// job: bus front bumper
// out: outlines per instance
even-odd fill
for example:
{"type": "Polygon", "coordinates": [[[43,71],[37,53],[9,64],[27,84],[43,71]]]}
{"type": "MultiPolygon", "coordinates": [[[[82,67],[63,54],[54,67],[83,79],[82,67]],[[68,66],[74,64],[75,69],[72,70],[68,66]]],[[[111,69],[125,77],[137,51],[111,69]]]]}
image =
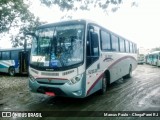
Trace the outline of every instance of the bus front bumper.
{"type": "Polygon", "coordinates": [[[68,82],[67,82],[63,84],[56,85],[48,83],[40,83],[36,80],[34,80],[30,78],[29,79],[29,87],[31,92],[46,94],[52,96],[60,96],[69,97],[80,98],[84,98],[85,96],[85,91],[82,86],[82,80],[72,85],[69,85],[68,82]]]}

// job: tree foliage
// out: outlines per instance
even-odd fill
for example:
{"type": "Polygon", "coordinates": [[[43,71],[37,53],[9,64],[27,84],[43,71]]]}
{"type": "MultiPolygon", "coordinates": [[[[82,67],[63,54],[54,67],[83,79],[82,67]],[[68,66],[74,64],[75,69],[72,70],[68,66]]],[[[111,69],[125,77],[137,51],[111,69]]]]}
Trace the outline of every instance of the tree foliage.
{"type": "Polygon", "coordinates": [[[29,4],[30,4],[28,0],[0,0],[0,35],[5,35],[3,34],[9,33],[10,30],[14,28],[15,29],[19,29],[19,33],[16,35],[11,35],[11,40],[13,47],[22,46],[24,42],[25,39],[29,39],[26,37],[25,37],[23,33],[33,31],[35,27],[41,24],[39,21],[39,19],[34,16],[35,15],[31,13],[28,8],[29,8],[29,4]]]}
{"type": "MultiPolygon", "coordinates": [[[[0,0],[0,36],[4,33],[8,32],[12,29],[11,28],[19,29],[19,32],[16,36],[12,35],[11,36],[11,40],[12,44],[14,47],[21,46],[23,45],[24,41],[30,39],[26,36],[24,36],[24,33],[27,32],[34,31],[34,28],[39,25],[42,24],[39,20],[39,19],[34,16],[29,10],[28,8],[30,3],[29,0],[0,0]]],[[[75,11],[79,9],[84,10],[88,10],[91,8],[95,7],[99,7],[106,11],[106,10],[110,4],[115,5],[112,7],[112,11],[115,12],[119,7],[118,5],[122,3],[124,1],[122,0],[39,0],[48,7],[49,7],[53,5],[58,5],[62,11],[67,10],[75,10],[75,11]]],[[[135,0],[133,0],[133,1],[132,5],[136,5],[135,2],[135,0]]]]}
{"type": "Polygon", "coordinates": [[[34,32],[37,26],[41,25],[43,22],[39,22],[41,21],[37,18],[36,20],[29,21],[29,22],[22,25],[21,26],[19,30],[19,33],[16,35],[12,35],[11,38],[11,42],[13,47],[21,46],[25,45],[24,44],[25,39],[27,42],[27,46],[30,46],[31,44],[31,38],[30,37],[25,35],[27,33],[34,32]]]}
{"type": "Polygon", "coordinates": [[[20,22],[25,23],[25,22],[32,21],[34,19],[34,15],[33,14],[29,12],[28,7],[28,5],[24,3],[24,0],[0,0],[0,33],[6,32],[10,30],[11,27],[17,27],[19,21],[20,22]]]}
{"type": "MultiPolygon", "coordinates": [[[[119,7],[118,5],[122,3],[124,1],[122,0],[41,0],[42,3],[49,7],[53,5],[58,5],[62,11],[65,10],[79,10],[77,9],[86,10],[90,10],[91,5],[92,6],[102,8],[105,12],[106,10],[108,7],[108,6],[112,4],[113,5],[115,6],[112,6],[112,10],[113,12],[117,11],[119,7]]],[[[132,0],[131,5],[132,6],[136,6],[137,4],[136,5],[136,0],[132,0]]]]}

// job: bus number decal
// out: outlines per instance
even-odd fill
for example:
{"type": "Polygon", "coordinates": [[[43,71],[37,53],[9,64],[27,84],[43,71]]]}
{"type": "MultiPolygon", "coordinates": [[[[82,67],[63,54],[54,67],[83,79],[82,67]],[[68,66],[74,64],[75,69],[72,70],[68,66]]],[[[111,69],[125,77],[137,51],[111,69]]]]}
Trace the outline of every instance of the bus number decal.
{"type": "Polygon", "coordinates": [[[112,55],[106,55],[104,60],[102,61],[106,62],[109,62],[113,60],[112,55]]]}
{"type": "Polygon", "coordinates": [[[97,69],[92,69],[94,70],[90,70],[89,69],[88,74],[92,74],[97,72],[97,69]]]}

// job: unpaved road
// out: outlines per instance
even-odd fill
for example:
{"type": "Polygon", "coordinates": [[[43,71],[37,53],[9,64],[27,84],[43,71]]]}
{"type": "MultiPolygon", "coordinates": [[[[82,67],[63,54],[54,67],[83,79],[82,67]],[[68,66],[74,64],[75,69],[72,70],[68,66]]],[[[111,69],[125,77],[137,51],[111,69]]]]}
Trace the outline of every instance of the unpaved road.
{"type": "MultiPolygon", "coordinates": [[[[83,99],[64,98],[60,97],[56,98],[40,94],[36,94],[32,93],[28,90],[28,80],[26,76],[22,76],[10,77],[6,75],[0,75],[0,111],[54,111],[110,111],[160,111],[160,69],[154,66],[144,65],[138,65],[137,69],[133,73],[133,78],[127,79],[119,80],[109,86],[107,91],[105,95],[101,95],[95,94],[83,99]]],[[[109,119],[123,120],[127,119],[128,120],[134,120],[138,119],[145,120],[150,120],[154,119],[159,120],[160,117],[144,117],[140,118],[136,117],[89,117],[94,120],[103,119],[111,120],[109,119]]],[[[77,116],[73,118],[64,117],[62,118],[66,120],[79,119],[88,120],[89,118],[85,117],[81,118],[77,116]]],[[[59,117],[49,118],[34,118],[41,120],[45,119],[46,120],[59,120],[63,119],[59,117]]],[[[7,118],[16,120],[23,119],[21,118],[7,118]]]]}

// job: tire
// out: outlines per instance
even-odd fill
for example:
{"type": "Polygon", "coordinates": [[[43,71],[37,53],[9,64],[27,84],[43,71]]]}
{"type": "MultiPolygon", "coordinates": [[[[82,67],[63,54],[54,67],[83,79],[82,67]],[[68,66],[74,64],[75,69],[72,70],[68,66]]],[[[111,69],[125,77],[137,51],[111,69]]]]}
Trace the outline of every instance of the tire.
{"type": "Polygon", "coordinates": [[[102,82],[102,87],[99,92],[101,95],[105,94],[105,93],[107,89],[107,82],[106,77],[107,76],[103,75],[102,82]]]}
{"type": "Polygon", "coordinates": [[[15,68],[14,67],[10,67],[8,71],[8,72],[10,76],[14,76],[15,74],[15,68]]]}
{"type": "Polygon", "coordinates": [[[126,78],[131,78],[132,76],[132,66],[130,64],[129,71],[129,72],[126,76],[126,78]]]}

